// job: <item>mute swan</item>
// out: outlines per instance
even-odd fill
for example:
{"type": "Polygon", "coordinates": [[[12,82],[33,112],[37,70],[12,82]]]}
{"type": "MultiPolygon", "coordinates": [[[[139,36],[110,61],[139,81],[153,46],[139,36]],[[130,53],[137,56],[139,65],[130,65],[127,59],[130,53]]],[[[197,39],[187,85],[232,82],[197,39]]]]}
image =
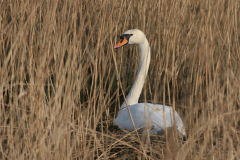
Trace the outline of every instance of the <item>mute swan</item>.
{"type": "MultiPolygon", "coordinates": [[[[133,121],[135,125],[136,129],[145,130],[147,125],[150,131],[150,134],[156,133],[162,133],[164,129],[164,120],[163,109],[164,109],[163,105],[158,104],[144,103],[138,103],[138,102],[149,67],[150,61],[150,47],[147,39],[144,33],[137,29],[130,29],[132,30],[127,30],[124,34],[120,36],[120,42],[116,44],[113,48],[115,49],[127,44],[137,44],[140,55],[140,60],[136,78],[132,87],[127,97],[126,96],[126,101],[129,107],[133,121]]],[[[125,101],[124,101],[113,124],[125,129],[130,130],[134,130],[134,129],[125,101]]],[[[165,106],[165,110],[166,128],[172,127],[174,123],[173,111],[172,107],[165,106]]],[[[182,139],[185,139],[185,127],[180,117],[175,110],[175,117],[177,130],[182,134],[182,139]]]]}

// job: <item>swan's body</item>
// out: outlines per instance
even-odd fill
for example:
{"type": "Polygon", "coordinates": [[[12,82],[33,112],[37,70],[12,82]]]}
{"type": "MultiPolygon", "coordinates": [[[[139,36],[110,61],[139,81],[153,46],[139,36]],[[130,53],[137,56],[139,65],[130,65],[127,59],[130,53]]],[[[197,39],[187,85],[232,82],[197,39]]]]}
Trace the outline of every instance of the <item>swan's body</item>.
{"type": "Polygon", "coordinates": [[[145,128],[149,128],[151,134],[155,133],[155,132],[159,133],[164,130],[164,117],[163,113],[165,112],[166,128],[172,127],[175,124],[178,131],[185,137],[185,128],[183,123],[180,117],[175,110],[175,123],[174,122],[174,116],[172,107],[167,106],[163,107],[163,105],[158,104],[142,103],[138,103],[139,98],[141,93],[148,70],[150,62],[150,47],[145,35],[143,32],[137,29],[133,29],[127,31],[120,37],[121,41],[113,47],[116,48],[120,47],[126,44],[137,44],[140,54],[140,58],[139,67],[137,73],[136,78],[132,87],[126,99],[121,106],[120,110],[117,117],[114,122],[114,125],[118,125],[121,129],[122,128],[130,130],[134,130],[134,129],[128,110],[126,106],[126,101],[131,113],[132,118],[136,128],[141,130],[145,128]]]}
{"type": "MultiPolygon", "coordinates": [[[[159,105],[148,103],[138,103],[129,106],[132,118],[134,122],[136,129],[142,128],[146,124],[145,117],[145,105],[146,107],[146,113],[147,125],[149,129],[151,134],[156,133],[154,132],[160,133],[163,131],[164,127],[163,106],[164,105],[159,105]]],[[[117,125],[122,128],[130,130],[134,130],[131,119],[128,112],[127,108],[123,108],[120,112],[114,122],[117,125]]],[[[173,125],[174,123],[173,111],[171,107],[167,106],[165,106],[166,124],[166,128],[172,127],[172,123],[173,125]],[[171,120],[170,116],[171,117],[173,118],[171,120]]],[[[181,119],[177,113],[178,112],[175,112],[176,126],[177,128],[180,132],[181,133],[185,135],[185,129],[181,119]]]]}

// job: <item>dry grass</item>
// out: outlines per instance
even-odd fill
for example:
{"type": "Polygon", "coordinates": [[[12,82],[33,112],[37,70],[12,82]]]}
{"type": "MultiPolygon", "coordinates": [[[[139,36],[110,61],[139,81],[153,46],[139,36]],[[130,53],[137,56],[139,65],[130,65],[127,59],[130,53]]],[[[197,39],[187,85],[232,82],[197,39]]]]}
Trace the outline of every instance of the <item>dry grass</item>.
{"type": "Polygon", "coordinates": [[[106,1],[88,0],[84,1],[52,0],[26,0],[22,1],[2,0],[0,4],[0,117],[1,124],[0,133],[0,159],[169,159],[240,159],[240,81],[240,19],[240,5],[238,0],[225,0],[193,1],[189,0],[175,1],[164,0],[158,1],[106,1]],[[149,41],[151,48],[151,63],[149,73],[140,100],[142,102],[146,101],[171,105],[176,108],[183,120],[187,130],[187,141],[183,144],[171,133],[167,139],[138,139],[134,132],[126,133],[111,125],[123,100],[122,91],[120,87],[121,82],[126,96],[135,78],[139,56],[136,46],[129,46],[113,51],[113,46],[119,39],[119,37],[126,29],[137,28],[144,31],[149,41]],[[117,69],[113,60],[116,56],[117,69]]]}

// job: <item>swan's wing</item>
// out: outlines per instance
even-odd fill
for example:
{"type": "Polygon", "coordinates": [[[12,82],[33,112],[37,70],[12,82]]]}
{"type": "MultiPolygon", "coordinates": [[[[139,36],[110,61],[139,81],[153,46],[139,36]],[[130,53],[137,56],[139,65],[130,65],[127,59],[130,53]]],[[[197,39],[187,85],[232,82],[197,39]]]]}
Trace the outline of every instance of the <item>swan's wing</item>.
{"type": "MultiPolygon", "coordinates": [[[[140,132],[144,130],[147,127],[151,130],[151,134],[157,131],[163,130],[164,129],[163,122],[163,116],[162,109],[159,109],[155,107],[151,107],[152,105],[142,103],[138,103],[130,106],[129,107],[131,114],[133,120],[135,125],[136,129],[139,129],[140,127],[140,132]],[[145,111],[146,109],[146,113],[145,115],[145,111]]],[[[114,125],[118,125],[121,129],[122,128],[130,130],[134,130],[130,116],[127,108],[125,108],[121,110],[118,115],[114,122],[114,125]]]]}
{"type": "MultiPolygon", "coordinates": [[[[150,133],[158,132],[164,129],[164,122],[163,107],[162,105],[158,105],[147,103],[140,103],[129,106],[129,108],[131,113],[136,129],[146,127],[150,129],[150,133]]],[[[131,119],[129,115],[127,107],[121,110],[114,122],[114,124],[120,126],[118,127],[126,129],[130,130],[134,130],[131,119]]],[[[172,127],[174,123],[173,112],[171,107],[167,106],[165,106],[165,110],[166,128],[172,127]]],[[[185,128],[182,121],[177,112],[175,112],[176,124],[178,131],[184,135],[185,135],[185,128]]]]}
{"type": "MultiPolygon", "coordinates": [[[[162,125],[160,126],[164,126],[163,119],[164,121],[163,114],[163,105],[155,104],[149,104],[150,107],[155,108],[156,112],[154,113],[158,112],[158,113],[163,116],[158,117],[157,115],[154,115],[154,119],[153,121],[157,124],[162,125]]],[[[174,123],[174,116],[172,107],[166,106],[165,105],[165,109],[166,125],[167,129],[168,127],[172,127],[172,126],[174,123]]],[[[185,135],[185,127],[182,121],[182,120],[177,112],[175,110],[175,117],[177,130],[182,134],[185,135]]]]}

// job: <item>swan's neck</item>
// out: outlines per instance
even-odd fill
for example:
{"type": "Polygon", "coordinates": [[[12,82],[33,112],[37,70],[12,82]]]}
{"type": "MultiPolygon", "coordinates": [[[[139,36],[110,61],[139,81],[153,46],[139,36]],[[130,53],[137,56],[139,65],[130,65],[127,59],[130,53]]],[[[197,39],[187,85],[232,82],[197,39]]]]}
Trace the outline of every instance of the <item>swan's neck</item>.
{"type": "MultiPolygon", "coordinates": [[[[136,78],[132,87],[126,99],[128,105],[132,105],[138,103],[139,98],[142,91],[149,67],[150,61],[150,47],[148,42],[147,39],[141,44],[138,44],[138,49],[140,53],[140,60],[138,69],[137,73],[136,78]]],[[[121,108],[127,107],[126,106],[125,100],[121,106],[121,108]]]]}

